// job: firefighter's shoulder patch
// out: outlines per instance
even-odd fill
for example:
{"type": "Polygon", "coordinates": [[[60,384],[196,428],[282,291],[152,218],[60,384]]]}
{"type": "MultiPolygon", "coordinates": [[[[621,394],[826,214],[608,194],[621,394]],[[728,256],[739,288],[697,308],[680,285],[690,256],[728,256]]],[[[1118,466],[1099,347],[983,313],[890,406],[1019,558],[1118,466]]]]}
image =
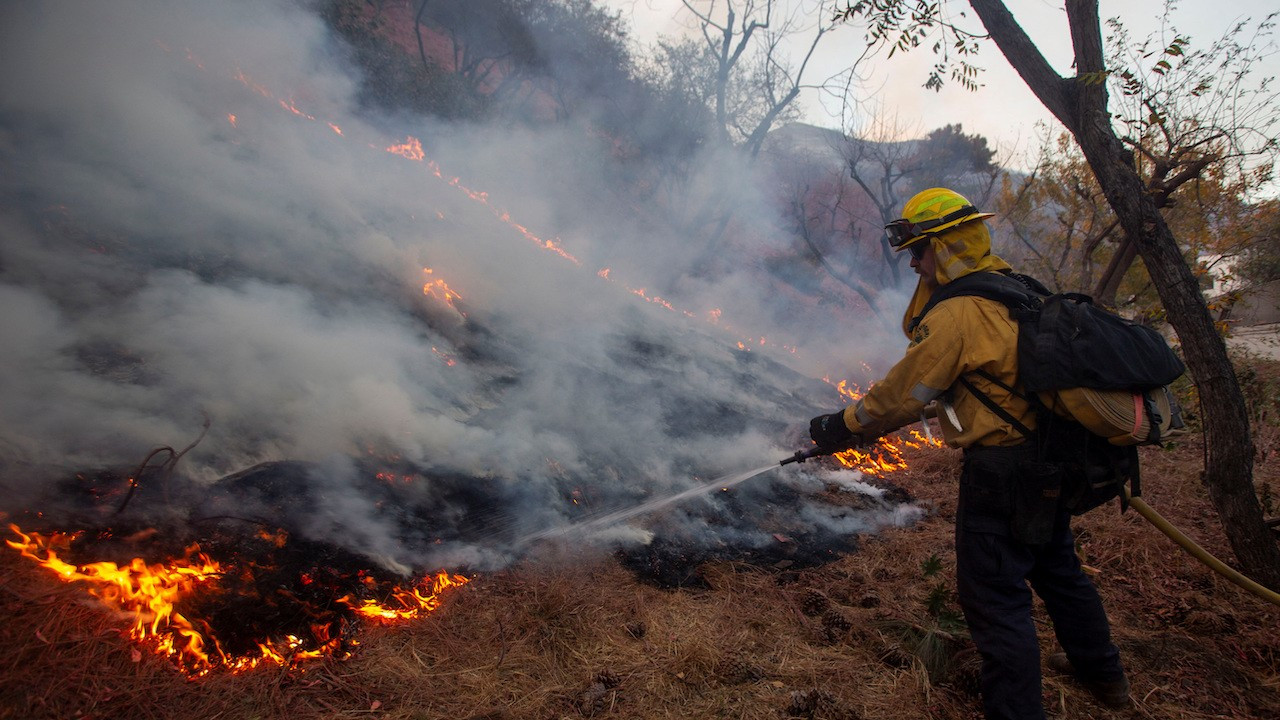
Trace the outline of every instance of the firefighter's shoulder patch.
{"type": "Polygon", "coordinates": [[[909,346],[915,346],[922,342],[929,337],[930,333],[928,325],[922,322],[914,330],[909,346]]]}

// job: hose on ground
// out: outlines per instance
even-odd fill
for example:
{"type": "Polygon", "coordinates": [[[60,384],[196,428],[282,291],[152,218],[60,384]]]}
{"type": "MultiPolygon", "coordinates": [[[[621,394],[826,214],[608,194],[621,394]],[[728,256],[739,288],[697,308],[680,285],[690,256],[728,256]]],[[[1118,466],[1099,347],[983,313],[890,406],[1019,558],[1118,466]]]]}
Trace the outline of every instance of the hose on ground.
{"type": "Polygon", "coordinates": [[[1129,504],[1150,523],[1178,544],[1191,555],[1228,580],[1258,597],[1280,607],[1280,594],[1263,586],[1224,564],[1166,520],[1140,497],[1130,496],[1126,488],[1125,496],[1129,504]]]}

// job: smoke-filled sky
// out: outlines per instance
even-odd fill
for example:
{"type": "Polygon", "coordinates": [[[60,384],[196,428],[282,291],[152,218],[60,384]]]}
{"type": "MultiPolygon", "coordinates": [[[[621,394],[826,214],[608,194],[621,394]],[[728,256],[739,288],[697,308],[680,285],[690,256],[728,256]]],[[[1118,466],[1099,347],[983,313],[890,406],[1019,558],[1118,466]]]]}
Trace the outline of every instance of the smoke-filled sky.
{"type": "MultiPolygon", "coordinates": [[[[614,182],[606,153],[572,128],[539,130],[451,126],[421,118],[379,117],[355,109],[356,80],[334,38],[304,4],[287,2],[170,3],[159,0],[51,3],[21,0],[0,9],[0,157],[0,397],[0,472],[7,512],[19,512],[70,472],[135,464],[155,446],[186,447],[208,422],[208,434],[180,461],[183,474],[205,484],[263,461],[313,462],[332,508],[316,525],[328,533],[360,523],[366,551],[412,565],[419,561],[389,533],[370,528],[376,509],[354,492],[352,458],[391,458],[425,475],[480,478],[508,489],[532,530],[562,522],[565,484],[589,483],[625,497],[646,497],[773,462],[794,450],[811,415],[836,409],[840,398],[815,376],[853,377],[863,364],[901,352],[901,336],[881,340],[833,306],[815,316],[779,316],[773,292],[761,286],[759,259],[786,246],[733,247],[740,270],[699,281],[687,268],[697,249],[636,220],[663,210],[636,206],[614,182]],[[739,339],[778,338],[744,353],[739,339]],[[662,287],[675,311],[649,301],[662,287]]],[[[710,159],[706,166],[748,206],[765,209],[767,191],[710,159]]],[[[828,518],[846,532],[889,520],[828,518]]]]}

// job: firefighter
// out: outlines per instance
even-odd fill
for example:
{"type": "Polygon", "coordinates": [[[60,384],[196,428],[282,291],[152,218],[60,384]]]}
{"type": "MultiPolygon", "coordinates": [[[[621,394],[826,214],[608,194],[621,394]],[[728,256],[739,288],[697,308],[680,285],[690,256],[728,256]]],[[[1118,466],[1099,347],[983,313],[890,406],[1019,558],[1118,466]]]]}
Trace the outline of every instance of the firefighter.
{"type": "Polygon", "coordinates": [[[1128,684],[1101,600],[1075,554],[1069,514],[1059,507],[1028,509],[1017,492],[1018,486],[1036,483],[1036,446],[964,388],[963,378],[1020,423],[1034,429],[1037,417],[1027,401],[1007,389],[1017,385],[1017,325],[1002,303],[969,294],[948,298],[918,317],[934,290],[969,273],[1007,271],[1011,267],[992,252],[985,214],[951,189],[933,188],[918,193],[905,204],[902,217],[885,227],[892,247],[911,254],[910,265],[920,277],[902,322],[910,342],[902,359],[853,406],[811,420],[810,435],[818,447],[843,448],[866,443],[919,419],[925,406],[937,401],[939,422],[947,445],[964,449],[955,530],[958,600],[982,660],[981,691],[985,715],[991,720],[1042,719],[1041,664],[1029,586],[1042,598],[1064,653],[1051,654],[1047,664],[1056,671],[1073,674],[1100,702],[1115,709],[1129,705],[1128,684]],[[1043,532],[1029,543],[1019,524],[1036,521],[1029,515],[1040,515],[1043,532]]]}

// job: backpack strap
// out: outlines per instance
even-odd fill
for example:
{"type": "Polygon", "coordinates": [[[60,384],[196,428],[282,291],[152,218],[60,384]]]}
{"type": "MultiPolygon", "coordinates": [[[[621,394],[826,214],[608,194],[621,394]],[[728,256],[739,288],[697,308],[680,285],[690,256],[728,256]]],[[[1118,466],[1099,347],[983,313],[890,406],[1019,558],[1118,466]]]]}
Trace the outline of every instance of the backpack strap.
{"type": "MultiPolygon", "coordinates": [[[[1000,406],[985,393],[978,389],[968,378],[961,376],[957,381],[987,408],[1015,429],[1027,439],[1031,439],[1034,435],[1034,431],[1015,418],[1006,410],[1000,406]]],[[[973,373],[1003,388],[1018,397],[1026,399],[1023,395],[982,369],[978,369],[973,373]]]]}
{"type": "Polygon", "coordinates": [[[936,304],[953,297],[973,295],[997,301],[1005,305],[1016,322],[1024,319],[1028,313],[1038,312],[1042,298],[1051,294],[1045,286],[1034,278],[1007,270],[974,272],[960,277],[941,286],[934,291],[919,314],[908,323],[907,332],[914,331],[936,304]]]}

